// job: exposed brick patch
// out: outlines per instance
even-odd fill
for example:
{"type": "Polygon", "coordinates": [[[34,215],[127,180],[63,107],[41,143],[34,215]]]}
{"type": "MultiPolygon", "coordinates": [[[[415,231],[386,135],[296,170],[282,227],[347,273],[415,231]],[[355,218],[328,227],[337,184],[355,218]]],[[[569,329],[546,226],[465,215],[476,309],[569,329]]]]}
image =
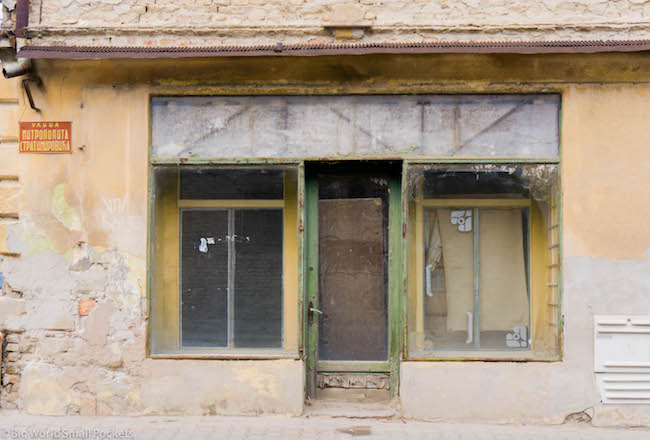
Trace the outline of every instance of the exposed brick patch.
{"type": "Polygon", "coordinates": [[[96,304],[96,301],[90,298],[83,298],[79,303],[79,308],[78,306],[79,314],[82,316],[86,316],[92,311],[96,304]]]}
{"type": "Polygon", "coordinates": [[[34,346],[34,341],[23,333],[4,333],[2,340],[2,362],[1,369],[2,375],[0,399],[0,407],[13,409],[18,407],[18,402],[21,373],[25,363],[31,359],[34,346]]]}

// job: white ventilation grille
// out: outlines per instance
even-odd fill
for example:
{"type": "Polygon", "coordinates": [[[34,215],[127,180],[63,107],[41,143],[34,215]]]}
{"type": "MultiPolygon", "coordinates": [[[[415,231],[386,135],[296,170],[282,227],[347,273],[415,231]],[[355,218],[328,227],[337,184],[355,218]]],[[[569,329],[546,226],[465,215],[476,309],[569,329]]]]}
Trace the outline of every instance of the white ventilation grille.
{"type": "Polygon", "coordinates": [[[650,404],[650,315],[639,316],[635,315],[628,316],[618,315],[598,315],[594,317],[595,337],[594,353],[595,357],[595,372],[603,404],[650,404]]]}

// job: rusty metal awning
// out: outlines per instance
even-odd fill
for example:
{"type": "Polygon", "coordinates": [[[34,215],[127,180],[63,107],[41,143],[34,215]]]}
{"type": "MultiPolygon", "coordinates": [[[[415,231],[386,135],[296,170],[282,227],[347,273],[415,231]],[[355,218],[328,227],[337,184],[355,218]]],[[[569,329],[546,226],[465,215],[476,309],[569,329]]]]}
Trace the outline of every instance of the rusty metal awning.
{"type": "Polygon", "coordinates": [[[528,42],[436,42],[402,43],[396,42],[374,43],[287,44],[241,45],[230,45],[202,47],[152,47],[80,46],[42,46],[30,45],[22,47],[18,53],[19,57],[38,59],[111,59],[174,58],[232,57],[255,56],[313,56],[336,55],[393,54],[479,53],[488,54],[543,54],[576,53],[637,52],[650,51],[650,40],[618,40],[601,41],[550,41],[528,42]]]}

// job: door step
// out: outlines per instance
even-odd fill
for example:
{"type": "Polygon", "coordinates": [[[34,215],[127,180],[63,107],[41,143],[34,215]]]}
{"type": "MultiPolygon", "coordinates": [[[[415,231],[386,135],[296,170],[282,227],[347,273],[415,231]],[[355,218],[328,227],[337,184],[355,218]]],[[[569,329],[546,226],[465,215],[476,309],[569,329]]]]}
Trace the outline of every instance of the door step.
{"type": "Polygon", "coordinates": [[[334,417],[357,418],[391,418],[399,416],[399,404],[397,399],[391,399],[390,390],[372,389],[354,389],[332,388],[317,389],[316,399],[307,402],[304,413],[305,417],[334,417]]]}
{"type": "Polygon", "coordinates": [[[351,389],[373,389],[388,390],[390,386],[390,378],[389,374],[377,373],[326,373],[325,372],[317,374],[317,387],[320,389],[336,388],[351,389]]]}

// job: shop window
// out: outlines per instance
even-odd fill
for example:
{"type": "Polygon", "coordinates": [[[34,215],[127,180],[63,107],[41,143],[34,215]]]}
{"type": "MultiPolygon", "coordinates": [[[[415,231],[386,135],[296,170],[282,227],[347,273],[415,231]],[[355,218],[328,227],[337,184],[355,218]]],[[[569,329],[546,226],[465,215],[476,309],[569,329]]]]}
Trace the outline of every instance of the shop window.
{"type": "Polygon", "coordinates": [[[559,309],[558,183],[557,165],[453,165],[411,166],[409,173],[409,339],[408,353],[410,358],[500,358],[549,359],[557,356],[559,309]]]}
{"type": "Polygon", "coordinates": [[[297,352],[297,230],[296,173],[293,168],[216,168],[159,166],[154,169],[153,227],[151,237],[152,272],[151,277],[151,353],[158,356],[167,354],[261,356],[289,354],[297,352]]]}

